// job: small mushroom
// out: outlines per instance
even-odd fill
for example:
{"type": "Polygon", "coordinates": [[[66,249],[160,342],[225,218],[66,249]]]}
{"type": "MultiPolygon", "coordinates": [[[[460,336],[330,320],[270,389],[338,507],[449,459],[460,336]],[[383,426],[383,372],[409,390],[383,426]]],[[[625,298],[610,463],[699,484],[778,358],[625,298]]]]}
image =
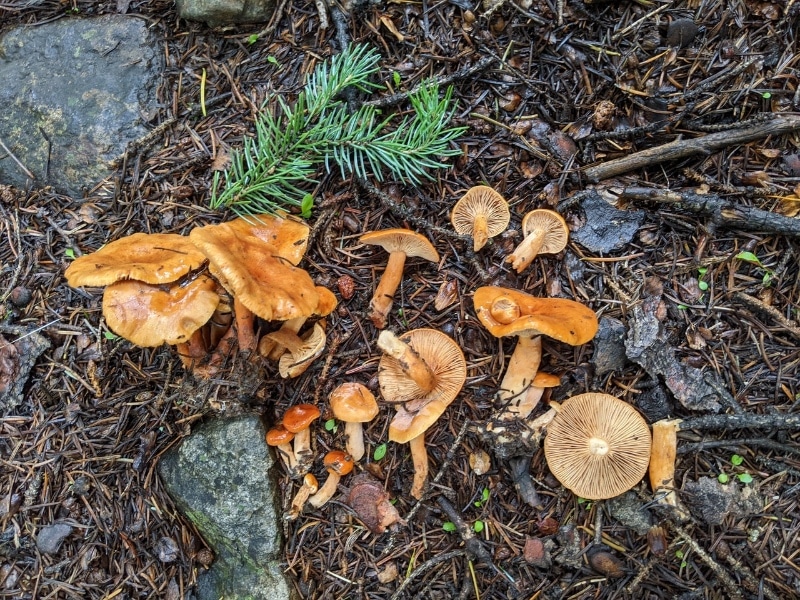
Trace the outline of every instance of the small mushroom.
{"type": "Polygon", "coordinates": [[[304,475],[303,483],[292,500],[290,509],[284,517],[287,520],[294,520],[298,518],[302,512],[305,505],[311,495],[316,493],[318,489],[318,481],[314,475],[308,473],[304,475]]]}
{"type": "Polygon", "coordinates": [[[502,420],[525,419],[539,402],[545,385],[533,385],[541,358],[541,336],[544,335],[571,345],[581,345],[592,339],[598,330],[598,321],[593,311],[580,303],[568,299],[552,298],[538,298],[517,290],[494,286],[485,286],[477,289],[474,295],[474,305],[479,320],[495,337],[517,336],[518,340],[501,383],[498,400],[506,407],[498,418],[502,420]]]}
{"type": "Polygon", "coordinates": [[[401,443],[409,443],[415,472],[411,495],[419,499],[423,493],[428,471],[428,458],[423,434],[440,416],[459,393],[466,379],[466,360],[458,344],[444,333],[431,329],[416,329],[408,332],[399,337],[386,330],[379,335],[378,345],[385,353],[379,364],[378,378],[382,396],[388,402],[396,403],[397,412],[389,427],[389,440],[401,443]]]}
{"type": "Polygon", "coordinates": [[[651,435],[647,424],[640,414],[631,405],[608,394],[596,393],[586,393],[569,398],[560,407],[548,428],[544,443],[545,456],[551,472],[564,486],[580,497],[592,500],[600,500],[615,497],[630,489],[643,478],[647,471],[651,448],[651,435]]]}
{"type": "Polygon", "coordinates": [[[282,378],[296,378],[306,371],[313,361],[321,355],[324,349],[326,341],[325,331],[320,323],[315,323],[311,330],[301,338],[301,345],[297,346],[294,341],[286,337],[281,338],[289,351],[282,355],[279,361],[279,372],[282,378]]]}
{"type": "Polygon", "coordinates": [[[289,473],[294,478],[308,472],[313,457],[311,449],[311,432],[310,427],[314,420],[320,417],[320,411],[316,406],[304,403],[292,407],[285,412],[283,419],[283,425],[285,429],[295,434],[293,442],[294,455],[296,462],[294,470],[289,473]]]}
{"type": "Polygon", "coordinates": [[[366,386],[356,382],[342,384],[333,390],[329,398],[331,409],[335,418],[345,423],[346,449],[348,453],[356,463],[363,457],[365,453],[362,424],[370,421],[378,415],[379,410],[375,397],[366,386]]]}
{"type": "Polygon", "coordinates": [[[278,424],[267,432],[266,437],[266,442],[269,446],[276,447],[278,454],[290,473],[295,469],[296,461],[293,449],[291,443],[295,436],[295,434],[285,429],[282,424],[278,424]]]}
{"type": "Polygon", "coordinates": [[[510,221],[510,213],[507,201],[498,192],[487,186],[480,185],[470,188],[454,206],[451,215],[451,222],[456,232],[461,235],[471,235],[473,239],[473,248],[476,253],[487,243],[488,239],[505,231],[510,221]]]}
{"type": "Polygon", "coordinates": [[[564,249],[568,241],[569,231],[565,221],[558,213],[545,209],[538,209],[527,213],[523,219],[522,224],[524,239],[506,259],[519,274],[527,268],[538,254],[549,253],[557,253],[564,249]]]}
{"type": "Polygon", "coordinates": [[[426,237],[407,229],[398,228],[377,231],[366,233],[361,236],[359,241],[363,244],[380,246],[389,253],[389,260],[386,268],[376,288],[370,304],[371,312],[369,316],[376,328],[383,329],[386,325],[393,301],[393,297],[401,281],[405,262],[407,257],[418,257],[436,263],[440,260],[437,251],[426,237]]]}
{"type": "Polygon", "coordinates": [[[354,460],[350,455],[340,450],[334,450],[327,453],[324,459],[324,465],[328,473],[328,477],[322,487],[312,496],[308,500],[309,504],[316,508],[320,508],[330,500],[336,492],[340,479],[351,472],[354,467],[354,460]]]}
{"type": "MultiPolygon", "coordinates": [[[[316,286],[319,297],[319,301],[313,313],[314,316],[324,317],[330,314],[337,305],[337,300],[334,294],[329,290],[321,286],[316,286]]],[[[282,355],[286,352],[287,348],[266,334],[260,341],[258,347],[259,353],[271,360],[279,360],[282,355]]],[[[284,321],[282,325],[278,331],[285,334],[295,334],[297,342],[301,339],[297,335],[308,319],[308,316],[302,316],[284,321]]]]}

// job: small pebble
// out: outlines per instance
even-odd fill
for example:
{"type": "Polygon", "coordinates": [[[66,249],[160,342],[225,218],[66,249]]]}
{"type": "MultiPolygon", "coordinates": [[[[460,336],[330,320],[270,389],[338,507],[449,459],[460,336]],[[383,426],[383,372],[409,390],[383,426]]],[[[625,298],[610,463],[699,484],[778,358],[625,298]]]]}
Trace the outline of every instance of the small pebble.
{"type": "Polygon", "coordinates": [[[60,548],[62,542],[73,532],[73,527],[63,523],[57,523],[43,527],[38,534],[36,540],[37,549],[44,554],[56,554],[60,548]]]}

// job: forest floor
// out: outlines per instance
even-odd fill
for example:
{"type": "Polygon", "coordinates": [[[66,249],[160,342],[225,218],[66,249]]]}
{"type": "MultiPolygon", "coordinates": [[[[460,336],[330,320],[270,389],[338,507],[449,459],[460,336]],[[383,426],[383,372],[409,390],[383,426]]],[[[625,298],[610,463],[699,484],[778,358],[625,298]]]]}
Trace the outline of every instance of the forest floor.
{"type": "MultiPolygon", "coordinates": [[[[528,461],[542,504],[535,510],[520,499],[509,464],[493,456],[490,471],[478,476],[468,463],[471,453],[493,448],[480,431],[497,410],[492,401],[514,342],[493,338],[476,319],[471,294],[481,285],[501,285],[541,296],[572,298],[630,327],[632,311],[646,295],[660,294],[665,340],[680,364],[704,371],[730,395],[722,412],[756,415],[797,414],[800,397],[800,334],[798,315],[800,247],[796,232],[758,230],[736,211],[758,209],[793,218],[800,208],[800,136],[794,131],[725,142],[726,132],[744,126],[769,128],[771,118],[800,112],[800,14],[793,2],[699,0],[622,2],[538,1],[475,6],[461,0],[381,3],[354,7],[323,29],[315,3],[282,2],[274,23],[214,29],[178,19],[173,2],[0,2],[0,33],[11,26],[125,11],[145,18],[164,36],[165,70],[153,143],[134,150],[111,179],[79,201],[44,190],[25,192],[3,188],[0,229],[0,293],[6,302],[4,337],[35,329],[50,343],[29,375],[23,407],[0,420],[0,530],[12,552],[0,555],[0,598],[180,598],[207,561],[204,543],[166,495],[155,471],[159,456],[205,417],[255,410],[272,423],[291,405],[304,400],[324,407],[329,391],[344,380],[357,380],[377,390],[376,331],[364,316],[386,256],[357,242],[361,232],[405,226],[429,233],[442,258],[438,266],[410,259],[388,327],[398,332],[428,326],[457,339],[468,361],[465,389],[426,437],[435,483],[419,507],[408,494],[413,468],[405,446],[390,443],[379,461],[372,454],[387,438],[390,410],[366,427],[369,471],[383,482],[408,524],[382,536],[368,533],[339,501],[286,526],[284,564],[303,598],[782,598],[800,598],[800,457],[800,433],[779,428],[688,431],[679,436],[676,487],[726,474],[738,489],[752,488],[762,508],[745,516],[733,511],[712,524],[696,515],[682,525],[661,512],[650,515],[666,534],[666,549],[611,515],[605,502],[586,502],[565,489],[550,475],[541,450],[528,461]],[[469,128],[457,142],[462,153],[424,185],[380,184],[383,197],[333,172],[316,191],[310,248],[302,265],[341,302],[328,321],[328,351],[302,377],[282,380],[273,364],[264,363],[261,378],[241,383],[233,366],[210,384],[198,385],[183,369],[173,348],[142,349],[109,334],[101,317],[99,293],[70,289],[62,276],[71,258],[135,231],[187,233],[191,228],[232,217],[208,208],[209,187],[218,158],[241,144],[265,98],[278,94],[291,101],[316,65],[339,52],[345,36],[382,54],[379,98],[411,89],[425,78],[450,76],[456,108],[453,123],[469,128]],[[465,190],[477,184],[491,185],[511,202],[513,230],[533,207],[557,208],[574,230],[586,223],[574,195],[593,185],[607,199],[633,187],[655,190],[654,201],[620,200],[617,208],[644,209],[643,222],[630,241],[609,253],[592,252],[574,241],[517,275],[503,260],[522,238],[504,234],[473,255],[464,241],[449,236],[451,208],[465,190]],[[39,553],[32,534],[58,517],[78,529],[55,555],[39,553]],[[697,140],[712,134],[724,139],[714,150],[666,160],[656,149],[676,140],[697,140]],[[669,201],[664,191],[706,193],[728,204],[715,217],[669,201]],[[589,168],[647,149],[657,157],[590,182],[589,168]],[[465,547],[465,536],[442,525],[451,521],[443,497],[481,541],[465,547]],[[541,541],[558,559],[539,569],[531,552],[541,541]],[[595,524],[601,523],[606,565],[596,559],[595,524]],[[166,539],[181,549],[178,558],[159,553],[166,539]],[[198,110],[202,72],[207,113],[198,110]],[[450,296],[434,308],[442,287],[450,296]]],[[[558,400],[589,390],[609,393],[648,413],[642,399],[665,387],[634,362],[598,376],[591,343],[576,348],[545,340],[543,368],[562,379],[546,396],[558,400]]],[[[316,429],[317,452],[341,445],[342,432],[316,429]]],[[[660,397],[672,417],[700,415],[667,394],[660,397]]],[[[647,506],[653,495],[645,481],[634,489],[636,502],[647,506]]],[[[297,487],[283,475],[284,506],[297,487]]]]}

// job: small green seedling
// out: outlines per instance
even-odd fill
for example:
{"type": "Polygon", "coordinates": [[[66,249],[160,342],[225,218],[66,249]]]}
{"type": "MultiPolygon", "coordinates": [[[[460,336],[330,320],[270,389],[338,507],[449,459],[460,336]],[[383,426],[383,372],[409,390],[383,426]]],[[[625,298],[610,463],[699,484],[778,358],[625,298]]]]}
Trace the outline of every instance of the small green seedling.
{"type": "Polygon", "coordinates": [[[745,251],[738,254],[734,257],[739,260],[753,264],[760,267],[763,267],[763,265],[758,257],[752,252],[745,251]]]}
{"type": "Polygon", "coordinates": [[[65,250],[65,254],[69,259],[74,260],[76,257],[74,250],[71,248],[66,248],[65,250]]]}
{"type": "Polygon", "coordinates": [[[473,525],[473,529],[476,533],[480,533],[484,530],[485,526],[484,522],[480,520],[476,520],[473,525]]]}
{"type": "Polygon", "coordinates": [[[717,478],[720,483],[724,484],[728,483],[729,480],[729,476],[725,473],[723,472],[719,474],[717,478]]]}
{"type": "Polygon", "coordinates": [[[336,423],[335,419],[330,419],[325,422],[324,426],[325,430],[329,432],[336,433],[338,427],[336,423]]]}
{"type": "Polygon", "coordinates": [[[393,71],[393,80],[396,87],[399,87],[401,83],[401,77],[399,73],[400,72],[395,71],[394,73],[393,71]]]}
{"type": "Polygon", "coordinates": [[[387,452],[387,444],[383,443],[375,448],[373,455],[373,461],[379,461],[384,458],[387,452]]]}
{"type": "Polygon", "coordinates": [[[490,492],[488,488],[484,488],[481,495],[481,499],[477,501],[474,502],[474,506],[478,508],[479,508],[485,504],[488,500],[490,496],[490,492]]]}
{"type": "Polygon", "coordinates": [[[742,473],[737,475],[738,480],[742,483],[745,484],[749,484],[753,482],[753,477],[748,473],[742,473]]]}
{"type": "Polygon", "coordinates": [[[701,291],[705,291],[708,290],[709,286],[708,282],[704,281],[703,278],[707,272],[708,269],[706,267],[702,267],[697,269],[700,276],[700,278],[698,282],[698,286],[701,291]]]}
{"type": "Polygon", "coordinates": [[[442,529],[447,532],[455,532],[457,529],[456,525],[453,522],[447,521],[442,524],[442,529]]]}
{"type": "Polygon", "coordinates": [[[312,214],[313,202],[314,204],[313,196],[310,194],[306,194],[303,198],[301,202],[301,216],[304,218],[310,218],[312,214]]]}
{"type": "Polygon", "coordinates": [[[270,54],[267,58],[267,62],[276,66],[280,66],[280,64],[278,60],[275,56],[271,55],[270,54]]]}
{"type": "Polygon", "coordinates": [[[684,554],[682,550],[676,550],[675,554],[676,558],[680,559],[681,561],[680,567],[684,569],[687,565],[687,561],[683,560],[685,555],[684,554]]]}
{"type": "Polygon", "coordinates": [[[762,94],[762,98],[766,100],[770,99],[771,97],[771,93],[769,92],[763,92],[762,94]]]}
{"type": "Polygon", "coordinates": [[[744,461],[744,457],[741,456],[737,454],[733,454],[730,459],[731,464],[735,466],[740,466],[744,461]]]}
{"type": "Polygon", "coordinates": [[[593,503],[585,498],[580,498],[580,496],[577,500],[578,504],[584,506],[586,510],[590,510],[593,503]]]}
{"type": "Polygon", "coordinates": [[[248,36],[247,41],[248,45],[252,45],[256,43],[257,42],[259,38],[257,34],[250,34],[252,35],[248,36]]]}

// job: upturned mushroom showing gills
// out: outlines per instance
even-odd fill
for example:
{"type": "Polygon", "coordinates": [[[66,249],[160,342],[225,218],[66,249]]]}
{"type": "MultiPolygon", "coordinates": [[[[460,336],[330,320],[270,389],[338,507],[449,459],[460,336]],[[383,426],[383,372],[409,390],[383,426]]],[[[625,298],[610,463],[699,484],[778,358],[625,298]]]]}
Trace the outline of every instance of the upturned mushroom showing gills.
{"type": "Polygon", "coordinates": [[[330,406],[334,417],[345,424],[346,450],[353,460],[357,462],[364,456],[365,452],[363,430],[363,424],[372,420],[378,415],[379,410],[376,399],[366,386],[356,382],[348,382],[340,385],[331,392],[329,399],[330,406]]]}
{"type": "Polygon", "coordinates": [[[548,428],[544,444],[545,455],[550,470],[562,485],[580,497],[593,500],[608,499],[619,495],[635,486],[646,474],[650,458],[651,436],[647,423],[632,406],[608,394],[596,393],[586,393],[569,398],[557,409],[557,413],[548,428]]]}
{"type": "Polygon", "coordinates": [[[545,335],[554,339],[574,346],[583,344],[591,340],[598,330],[598,321],[593,311],[580,303],[568,299],[552,298],[538,298],[517,290],[493,286],[485,286],[477,289],[474,295],[474,306],[479,320],[494,337],[517,336],[518,340],[501,383],[498,399],[507,407],[500,416],[500,420],[525,419],[540,400],[544,386],[537,387],[532,385],[541,359],[541,336],[545,335]]]}
{"type": "Polygon", "coordinates": [[[341,478],[353,471],[354,461],[350,455],[340,450],[334,450],[327,453],[324,459],[324,465],[328,474],[328,477],[322,487],[320,487],[316,493],[310,497],[308,501],[311,506],[319,508],[325,505],[333,496],[336,492],[341,478]]]}
{"type": "Polygon", "coordinates": [[[560,252],[567,245],[569,230],[563,218],[556,212],[545,209],[537,209],[526,214],[522,222],[524,239],[510,255],[506,258],[506,262],[512,262],[511,266],[519,273],[529,266],[537,255],[548,253],[552,254],[560,252]]]}
{"type": "Polygon", "coordinates": [[[510,221],[510,213],[507,201],[498,192],[487,186],[480,185],[470,188],[454,206],[451,215],[451,222],[456,232],[461,235],[470,235],[473,239],[473,250],[476,252],[483,248],[489,239],[505,231],[510,221]]]}
{"type": "Polygon", "coordinates": [[[381,332],[377,343],[385,355],[380,359],[378,376],[381,393],[385,401],[395,404],[397,412],[389,427],[389,440],[401,443],[409,443],[415,471],[411,495],[419,499],[423,493],[428,471],[428,458],[424,438],[425,431],[437,420],[459,393],[466,379],[466,360],[458,344],[444,333],[431,329],[416,329],[397,337],[389,330],[381,332]]]}
{"type": "Polygon", "coordinates": [[[440,260],[437,251],[426,237],[407,229],[397,228],[366,233],[361,236],[359,241],[363,244],[380,246],[389,253],[389,260],[386,268],[376,288],[370,304],[371,311],[369,316],[376,328],[381,329],[385,328],[393,302],[393,297],[401,281],[405,262],[407,257],[418,257],[436,263],[440,260]]]}

